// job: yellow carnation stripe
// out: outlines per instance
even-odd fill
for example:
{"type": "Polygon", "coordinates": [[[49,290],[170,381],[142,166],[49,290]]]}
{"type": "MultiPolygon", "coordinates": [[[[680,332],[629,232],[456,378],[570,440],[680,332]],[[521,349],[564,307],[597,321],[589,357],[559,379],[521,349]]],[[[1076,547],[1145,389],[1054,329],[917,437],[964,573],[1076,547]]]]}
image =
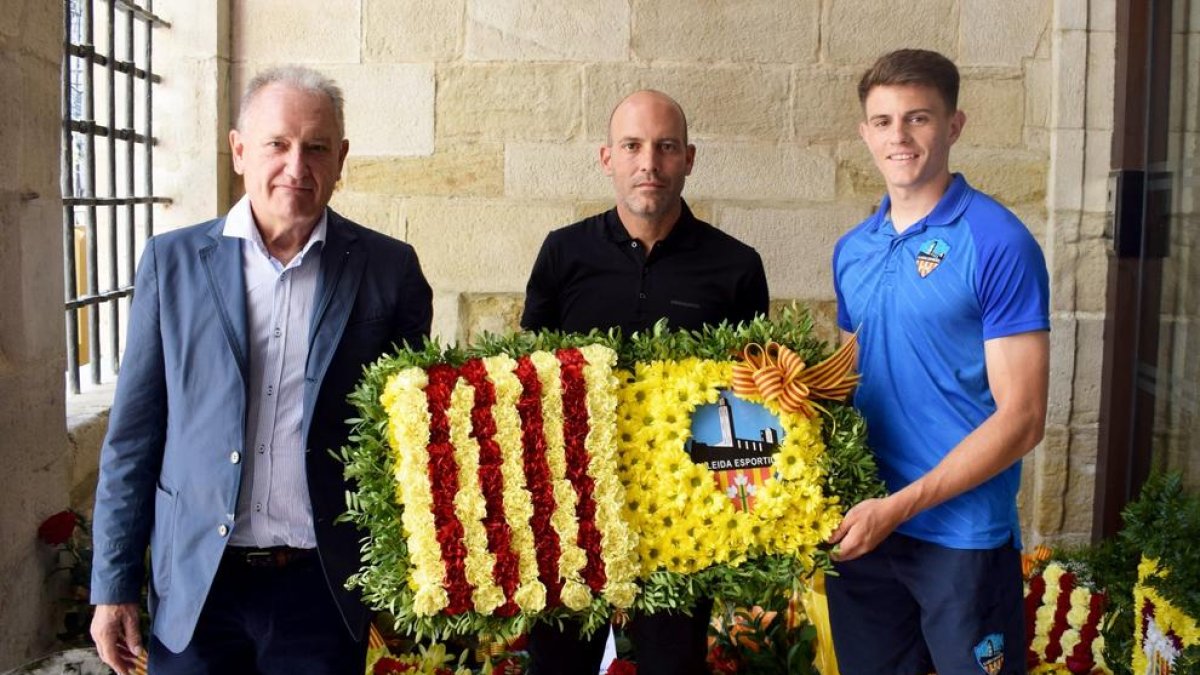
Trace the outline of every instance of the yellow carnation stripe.
{"type": "Polygon", "coordinates": [[[518,363],[506,354],[483,359],[483,364],[494,389],[496,400],[492,408],[492,414],[496,427],[494,438],[501,452],[501,471],[503,478],[503,497],[505,518],[511,532],[511,544],[518,557],[519,584],[514,594],[514,601],[524,611],[537,612],[546,606],[546,589],[539,579],[533,529],[531,523],[533,515],[533,496],[526,488],[524,468],[521,421],[517,406],[522,390],[521,380],[513,373],[518,363]]]}
{"type": "Polygon", "coordinates": [[[402,370],[390,377],[380,398],[388,417],[389,435],[394,461],[397,498],[403,509],[401,518],[407,538],[410,566],[408,582],[414,592],[413,609],[418,615],[431,616],[448,606],[448,596],[444,586],[445,568],[436,534],[433,512],[432,493],[428,473],[429,415],[425,391],[428,381],[425,370],[413,367],[402,370]]]}
{"type": "Polygon", "coordinates": [[[473,588],[472,597],[475,610],[482,614],[490,614],[505,601],[504,593],[494,580],[495,557],[489,550],[486,530],[483,521],[486,516],[486,506],[479,478],[479,444],[471,436],[472,424],[470,414],[474,406],[475,390],[465,379],[459,379],[451,395],[449,414],[450,439],[454,447],[454,457],[458,467],[458,491],[454,498],[455,512],[464,529],[465,559],[465,577],[473,588]]]}
{"type": "Polygon", "coordinates": [[[601,345],[590,345],[579,349],[587,363],[583,370],[587,393],[586,402],[589,418],[589,430],[585,440],[585,448],[589,458],[588,473],[594,482],[593,498],[596,503],[595,524],[601,535],[601,557],[605,566],[606,582],[602,595],[616,607],[627,607],[631,605],[636,594],[636,587],[633,583],[637,570],[633,554],[637,538],[629,529],[622,516],[622,505],[625,501],[624,490],[615,472],[616,458],[616,392],[617,382],[612,370],[617,358],[614,351],[601,345]]]}
{"type": "Polygon", "coordinates": [[[567,466],[563,430],[562,390],[560,365],[555,354],[539,351],[531,354],[530,359],[537,371],[542,388],[541,397],[546,453],[555,502],[551,523],[558,535],[560,546],[559,573],[564,585],[561,596],[564,604],[571,609],[584,609],[591,601],[591,592],[583,582],[581,571],[586,564],[586,553],[578,544],[578,523],[575,517],[577,498],[574,488],[567,478],[566,470],[567,466]]]}

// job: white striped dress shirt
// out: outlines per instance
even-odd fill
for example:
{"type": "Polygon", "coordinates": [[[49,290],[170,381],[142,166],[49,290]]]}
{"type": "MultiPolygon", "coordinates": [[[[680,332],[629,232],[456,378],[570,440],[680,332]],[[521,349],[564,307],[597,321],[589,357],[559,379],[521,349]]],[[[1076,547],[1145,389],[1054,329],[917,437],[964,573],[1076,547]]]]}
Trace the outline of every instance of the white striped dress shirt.
{"type": "Polygon", "coordinates": [[[255,224],[248,198],[244,196],[227,215],[223,235],[243,239],[241,247],[245,284],[249,356],[249,374],[245,447],[241,454],[244,465],[235,523],[229,545],[262,548],[277,546],[314,548],[316,540],[306,476],[305,443],[301,430],[309,329],[316,295],[321,251],[327,228],[327,216],[323,214],[301,252],[285,265],[270,255],[255,224]]]}

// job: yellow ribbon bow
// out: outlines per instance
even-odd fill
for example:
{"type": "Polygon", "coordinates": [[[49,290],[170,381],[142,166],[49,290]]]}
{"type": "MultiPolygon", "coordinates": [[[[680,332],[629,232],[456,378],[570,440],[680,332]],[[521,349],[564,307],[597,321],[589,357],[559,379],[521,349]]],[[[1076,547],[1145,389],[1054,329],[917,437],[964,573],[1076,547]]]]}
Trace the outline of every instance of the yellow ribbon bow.
{"type": "Polygon", "coordinates": [[[789,348],[772,341],[762,345],[751,343],[743,349],[743,361],[733,366],[733,390],[740,396],[757,396],[766,401],[777,400],[783,410],[812,417],[820,410],[826,412],[814,399],[846,401],[860,379],[853,370],[857,355],[857,333],[839,347],[833,355],[811,368],[807,367],[802,358],[789,348]]]}

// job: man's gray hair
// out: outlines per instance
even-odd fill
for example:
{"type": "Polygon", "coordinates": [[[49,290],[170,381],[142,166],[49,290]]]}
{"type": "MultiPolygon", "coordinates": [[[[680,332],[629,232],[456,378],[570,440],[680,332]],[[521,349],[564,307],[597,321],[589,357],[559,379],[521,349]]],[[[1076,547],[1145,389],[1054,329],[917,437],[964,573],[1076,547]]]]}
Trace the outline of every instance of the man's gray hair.
{"type": "Polygon", "coordinates": [[[305,91],[326,96],[332,104],[339,136],[345,138],[344,113],[344,97],[341,89],[334,80],[315,70],[307,67],[294,65],[287,65],[270,68],[258,73],[249,82],[241,99],[237,124],[239,130],[244,127],[246,114],[254,99],[262,89],[270,85],[279,84],[305,91]]]}

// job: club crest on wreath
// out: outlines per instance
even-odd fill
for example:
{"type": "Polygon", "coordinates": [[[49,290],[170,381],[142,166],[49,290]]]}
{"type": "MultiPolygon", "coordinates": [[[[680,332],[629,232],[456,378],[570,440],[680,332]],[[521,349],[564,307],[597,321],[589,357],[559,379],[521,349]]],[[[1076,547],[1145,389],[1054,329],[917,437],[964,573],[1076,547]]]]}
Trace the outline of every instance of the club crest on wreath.
{"type": "Polygon", "coordinates": [[[716,403],[698,407],[692,417],[691,437],[686,443],[686,451],[694,462],[706,465],[713,473],[718,487],[734,504],[738,510],[748,511],[753,508],[755,496],[765,481],[774,475],[773,462],[783,437],[777,418],[762,405],[744,400],[727,389],[722,391],[716,403]]]}

